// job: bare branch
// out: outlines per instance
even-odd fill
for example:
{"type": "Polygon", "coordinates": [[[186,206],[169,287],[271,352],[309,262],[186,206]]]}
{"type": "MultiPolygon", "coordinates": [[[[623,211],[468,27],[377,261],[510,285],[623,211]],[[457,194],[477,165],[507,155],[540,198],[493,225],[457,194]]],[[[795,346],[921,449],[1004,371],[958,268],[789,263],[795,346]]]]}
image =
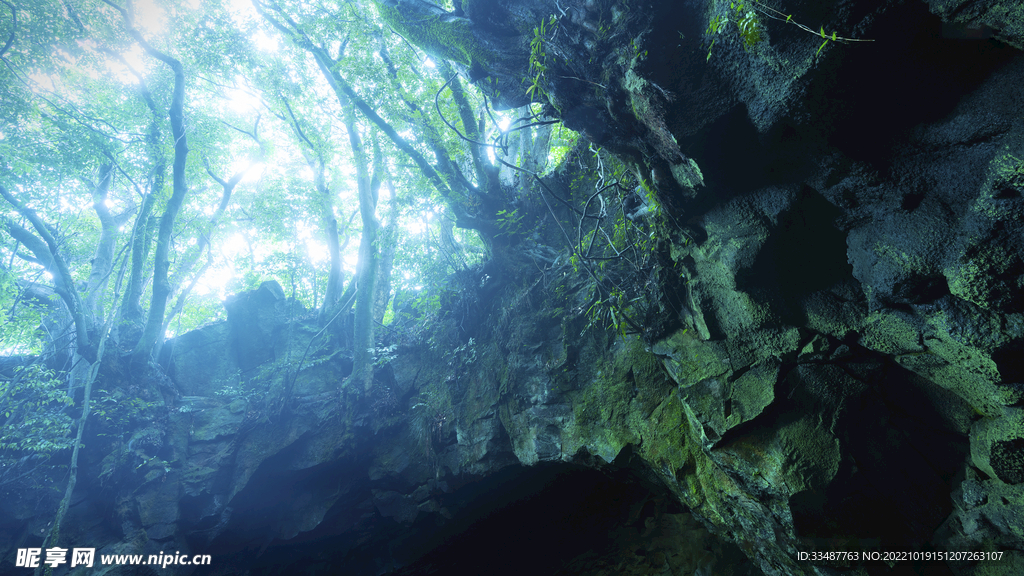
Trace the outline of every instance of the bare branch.
{"type": "Polygon", "coordinates": [[[18,24],[17,19],[17,13],[14,5],[4,0],[0,0],[0,2],[7,6],[10,10],[12,15],[12,26],[10,34],[7,40],[2,48],[0,48],[0,57],[2,57],[9,49],[12,45],[15,38],[18,24]]]}

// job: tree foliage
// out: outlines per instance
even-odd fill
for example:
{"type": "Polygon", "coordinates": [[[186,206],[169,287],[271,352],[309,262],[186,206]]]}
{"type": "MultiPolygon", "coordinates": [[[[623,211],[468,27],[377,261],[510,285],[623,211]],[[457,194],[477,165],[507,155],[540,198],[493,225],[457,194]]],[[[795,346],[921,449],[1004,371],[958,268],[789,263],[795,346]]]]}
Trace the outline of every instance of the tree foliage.
{"type": "MultiPolygon", "coordinates": [[[[422,51],[384,22],[380,5],[259,0],[250,5],[230,1],[149,3],[138,0],[42,0],[24,6],[0,0],[0,290],[4,399],[25,430],[50,429],[49,455],[75,448],[65,441],[78,434],[55,423],[18,416],[32,401],[44,407],[73,404],[81,430],[90,412],[83,394],[104,365],[143,374],[167,338],[225,316],[220,303],[227,295],[275,279],[324,325],[341,314],[355,313],[355,376],[360,388],[371,386],[374,360],[382,326],[438,312],[449,274],[463,272],[519,241],[525,229],[530,173],[543,170],[552,129],[527,107],[521,118],[492,110],[488,99],[444,62],[422,51]]],[[[112,426],[107,401],[150,403],[100,383],[95,426],[112,426]]],[[[41,448],[27,436],[7,435],[0,449],[12,457],[41,448]]]]}

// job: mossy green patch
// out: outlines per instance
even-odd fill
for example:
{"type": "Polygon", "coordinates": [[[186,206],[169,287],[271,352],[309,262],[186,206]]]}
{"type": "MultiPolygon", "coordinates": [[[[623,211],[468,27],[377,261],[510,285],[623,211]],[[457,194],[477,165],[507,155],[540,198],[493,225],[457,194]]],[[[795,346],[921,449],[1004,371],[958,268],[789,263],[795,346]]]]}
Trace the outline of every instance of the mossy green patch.
{"type": "Polygon", "coordinates": [[[806,315],[806,327],[817,332],[829,335],[839,340],[843,340],[852,331],[860,330],[867,312],[867,307],[862,303],[843,300],[830,293],[824,292],[818,292],[810,296],[804,303],[804,308],[806,315]]]}
{"type": "Polygon", "coordinates": [[[1020,271],[1024,266],[1021,256],[1013,249],[996,242],[975,240],[972,244],[954,264],[943,271],[951,293],[984,309],[998,308],[1007,303],[1018,292],[1024,288],[1024,276],[1020,275],[1020,271]]]}
{"type": "Polygon", "coordinates": [[[565,445],[574,447],[586,445],[590,451],[599,455],[610,462],[626,444],[635,443],[638,439],[636,435],[628,429],[626,420],[629,413],[629,403],[630,395],[624,382],[617,385],[600,385],[595,383],[585,389],[573,402],[574,424],[573,429],[566,430],[570,439],[565,445]]]}
{"type": "Polygon", "coordinates": [[[685,459],[677,449],[668,446],[679,446],[679,407],[666,402],[672,395],[674,386],[665,373],[657,356],[646,350],[638,338],[630,337],[624,342],[618,341],[613,349],[610,360],[599,365],[590,384],[573,395],[573,421],[566,429],[563,438],[566,452],[572,453],[584,446],[608,460],[613,459],[626,444],[649,446],[679,468],[685,459]],[[667,437],[669,444],[653,448],[667,437]]]}
{"type": "Polygon", "coordinates": [[[982,187],[979,196],[971,203],[971,211],[988,218],[995,220],[1020,219],[1024,216],[1024,211],[1017,200],[1024,195],[1024,159],[1017,155],[1007,152],[993,158],[989,166],[989,174],[985,183],[982,187]]]}
{"type": "Polygon", "coordinates": [[[781,452],[784,458],[784,464],[781,471],[783,482],[775,486],[785,486],[794,493],[808,489],[822,489],[829,483],[838,471],[841,453],[838,439],[819,424],[816,416],[803,418],[784,427],[778,431],[781,452]]]}
{"type": "Polygon", "coordinates": [[[683,162],[678,164],[674,164],[669,168],[676,182],[685,190],[692,190],[704,184],[703,175],[697,163],[692,158],[688,158],[683,162]]]}
{"type": "Polygon", "coordinates": [[[768,359],[751,367],[733,381],[731,375],[703,380],[693,386],[681,390],[681,394],[712,443],[717,442],[728,430],[757,417],[774,399],[774,388],[779,372],[780,362],[775,359],[768,359]]]}
{"type": "Polygon", "coordinates": [[[676,395],[672,394],[656,407],[648,418],[632,418],[633,426],[639,430],[642,441],[640,451],[645,460],[659,467],[666,467],[673,472],[684,468],[693,458],[688,440],[688,421],[685,415],[682,403],[676,395]]]}
{"type": "Polygon", "coordinates": [[[724,341],[707,341],[696,338],[687,330],[682,330],[655,345],[654,352],[663,358],[663,363],[669,374],[684,389],[708,378],[726,376],[731,370],[729,351],[724,341]]]}
{"type": "Polygon", "coordinates": [[[865,320],[861,344],[868,348],[887,354],[895,355],[920,352],[924,350],[922,343],[921,328],[906,315],[889,310],[884,310],[870,314],[865,320]]]}
{"type": "Polygon", "coordinates": [[[930,270],[929,266],[921,256],[917,254],[907,252],[895,246],[880,241],[875,243],[873,250],[878,259],[886,262],[890,268],[898,270],[903,270],[908,273],[916,275],[920,275],[927,274],[930,270]]]}
{"type": "Polygon", "coordinates": [[[895,357],[900,364],[962,397],[979,413],[990,416],[1001,414],[1003,405],[1014,402],[1016,398],[1008,388],[997,386],[1001,379],[996,365],[988,353],[976,347],[960,342],[950,334],[950,322],[942,312],[929,318],[935,332],[924,340],[925,352],[905,354],[895,357]]]}
{"type": "Polygon", "coordinates": [[[778,379],[781,363],[774,359],[769,359],[753,366],[748,371],[732,382],[731,398],[734,405],[728,414],[724,414],[726,429],[730,429],[759,415],[774,399],[774,392],[775,384],[778,379]]]}
{"type": "Polygon", "coordinates": [[[229,405],[209,408],[193,412],[192,417],[193,426],[192,439],[196,441],[209,441],[221,436],[231,435],[237,432],[245,416],[245,401],[241,399],[235,399],[229,405]]]}
{"type": "Polygon", "coordinates": [[[718,325],[728,338],[741,338],[753,329],[772,321],[772,313],[767,305],[757,301],[744,291],[736,289],[735,280],[736,268],[743,254],[753,251],[763,242],[762,230],[734,230],[724,226],[718,228],[717,235],[711,237],[701,246],[691,251],[696,264],[695,274],[691,284],[695,284],[693,290],[701,295],[699,299],[704,310],[712,310],[718,325]]]}
{"type": "Polygon", "coordinates": [[[982,419],[973,426],[970,437],[971,459],[974,466],[991,477],[998,478],[1004,482],[1013,482],[1018,483],[1023,479],[1019,477],[1024,471],[1024,464],[1020,461],[1019,450],[1005,450],[1006,446],[1018,446],[1024,443],[1024,410],[1017,408],[1003,408],[999,416],[982,419]]]}

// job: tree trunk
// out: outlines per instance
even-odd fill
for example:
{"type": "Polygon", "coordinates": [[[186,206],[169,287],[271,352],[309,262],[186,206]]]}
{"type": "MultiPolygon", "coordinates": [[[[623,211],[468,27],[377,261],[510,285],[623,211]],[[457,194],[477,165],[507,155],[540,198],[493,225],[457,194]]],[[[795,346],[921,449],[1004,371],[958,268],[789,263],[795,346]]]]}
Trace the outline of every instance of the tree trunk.
{"type": "MultiPolygon", "coordinates": [[[[160,125],[162,116],[143,76],[136,74],[140,95],[152,115],[146,138],[146,144],[154,163],[150,188],[143,196],[142,201],[133,229],[131,241],[131,264],[128,283],[121,309],[121,326],[116,326],[117,340],[125,343],[137,339],[143,324],[143,312],[141,304],[145,280],[145,268],[148,257],[152,235],[150,230],[151,218],[156,199],[162,192],[166,175],[166,157],[164,153],[160,125]]],[[[133,70],[123,58],[114,54],[129,70],[133,70]]]]}
{"type": "Polygon", "coordinates": [[[184,123],[183,107],[185,84],[184,70],[181,62],[153,48],[133,26],[128,12],[120,9],[128,31],[149,55],[165,63],[174,72],[174,86],[169,114],[174,144],[174,158],[172,166],[173,191],[160,222],[155,254],[152,296],[146,324],[133,352],[133,364],[143,364],[147,362],[156,343],[162,336],[166,308],[171,289],[168,277],[170,262],[169,258],[171,238],[176,217],[187,193],[185,171],[188,149],[184,123]]]}
{"type": "Polygon", "coordinates": [[[374,145],[374,177],[372,182],[369,170],[369,163],[354,121],[354,112],[350,105],[345,107],[345,121],[357,169],[359,203],[363,229],[360,241],[353,337],[354,343],[352,382],[368,391],[373,385],[373,365],[372,350],[374,343],[373,305],[379,261],[376,243],[379,225],[375,215],[376,201],[376,188],[378,188],[382,162],[379,146],[374,145]]]}
{"type": "Polygon", "coordinates": [[[321,200],[321,223],[325,233],[327,246],[330,258],[330,266],[325,293],[325,297],[321,311],[321,317],[325,316],[338,304],[342,289],[342,272],[340,247],[337,218],[334,213],[333,192],[327,184],[325,176],[325,168],[322,162],[318,166],[319,170],[316,179],[317,192],[321,200]]]}
{"type": "MultiPolygon", "coordinates": [[[[320,210],[320,225],[323,230],[330,260],[330,264],[323,302],[318,314],[322,320],[329,317],[339,301],[342,285],[341,247],[339,239],[337,218],[334,213],[334,192],[327,180],[327,168],[328,162],[322,143],[319,147],[311,141],[302,128],[287,99],[280,98],[288,113],[288,118],[280,118],[289,123],[300,143],[307,164],[314,176],[314,187],[320,210]]],[[[322,138],[318,137],[318,142],[323,142],[322,138]]]]}
{"type": "Polygon", "coordinates": [[[163,186],[165,166],[161,163],[155,168],[154,181],[150,190],[143,198],[139,213],[136,219],[131,240],[131,265],[125,297],[122,303],[121,321],[127,326],[133,327],[126,335],[119,326],[118,331],[121,335],[118,339],[123,341],[127,338],[137,338],[137,332],[143,323],[143,310],[141,305],[146,273],[145,269],[148,258],[152,236],[150,229],[151,218],[157,194],[163,186]],[[136,332],[135,336],[130,334],[136,332]]]}
{"type": "Polygon", "coordinates": [[[379,255],[376,291],[375,292],[373,316],[374,323],[382,323],[391,294],[391,275],[396,245],[398,205],[393,184],[389,181],[388,187],[390,198],[387,221],[378,235],[378,243],[379,255]]]}
{"type": "Polygon", "coordinates": [[[112,216],[106,204],[107,196],[113,175],[113,164],[107,164],[100,168],[98,184],[93,189],[93,205],[101,224],[101,234],[93,261],[87,285],[84,306],[90,331],[94,330],[99,318],[103,317],[103,307],[100,298],[108,283],[109,276],[113,265],[114,247],[119,225],[117,219],[112,216]]]}

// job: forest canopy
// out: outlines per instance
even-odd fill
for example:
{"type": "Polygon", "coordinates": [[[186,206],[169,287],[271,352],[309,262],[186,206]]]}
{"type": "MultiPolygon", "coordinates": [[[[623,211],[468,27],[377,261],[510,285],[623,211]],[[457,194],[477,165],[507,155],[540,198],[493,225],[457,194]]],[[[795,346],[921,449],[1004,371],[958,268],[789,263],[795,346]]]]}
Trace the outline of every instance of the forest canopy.
{"type": "Polygon", "coordinates": [[[4,354],[36,354],[70,340],[36,330],[45,315],[48,329],[74,331],[82,357],[93,361],[104,324],[117,344],[143,362],[165,338],[223,317],[223,298],[273,279],[307,308],[328,316],[344,305],[368,306],[377,325],[391,322],[396,299],[422,308],[432,301],[423,288],[484,260],[514,212],[507,189],[520,177],[512,165],[541,173],[555,165],[576,139],[573,131],[538,118],[539,104],[500,113],[445,61],[432,58],[386,24],[374,2],[309,3],[232,0],[166,2],[40,1],[19,7],[3,0],[0,135],[0,266],[4,354]],[[52,317],[56,308],[67,310],[64,323],[52,317]],[[360,284],[375,294],[352,297],[360,284]]]}

